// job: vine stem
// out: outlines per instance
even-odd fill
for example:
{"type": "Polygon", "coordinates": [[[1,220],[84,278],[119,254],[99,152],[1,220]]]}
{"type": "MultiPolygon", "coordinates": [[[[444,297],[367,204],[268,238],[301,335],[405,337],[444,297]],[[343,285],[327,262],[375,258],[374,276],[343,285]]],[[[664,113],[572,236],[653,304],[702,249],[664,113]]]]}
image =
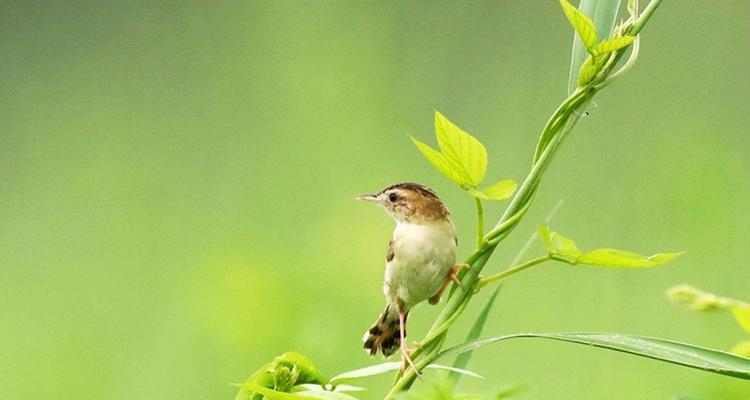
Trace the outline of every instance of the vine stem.
{"type": "Polygon", "coordinates": [[[477,242],[477,248],[481,247],[484,240],[484,219],[483,206],[481,201],[482,200],[475,196],[475,201],[477,209],[477,234],[476,238],[477,242]]]}
{"type": "Polygon", "coordinates": [[[519,265],[507,268],[507,269],[501,272],[479,280],[476,289],[479,290],[483,287],[487,285],[500,280],[534,266],[542,263],[551,259],[550,255],[546,255],[531,260],[519,265]]]}

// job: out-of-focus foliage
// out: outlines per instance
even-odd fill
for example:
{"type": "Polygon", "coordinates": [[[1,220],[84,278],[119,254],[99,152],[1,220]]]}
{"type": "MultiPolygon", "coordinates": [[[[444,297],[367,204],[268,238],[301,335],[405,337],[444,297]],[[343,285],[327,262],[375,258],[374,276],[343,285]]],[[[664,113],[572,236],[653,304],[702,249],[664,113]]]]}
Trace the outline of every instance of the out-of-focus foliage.
{"type": "MultiPolygon", "coordinates": [[[[735,321],[746,333],[750,333],[750,304],[743,301],[731,298],[719,296],[696,288],[686,284],[682,284],[670,288],[667,292],[668,298],[673,302],[684,306],[693,311],[705,312],[718,311],[729,312],[734,317],[735,321]]],[[[730,352],[750,358],[750,340],[745,340],[738,343],[731,348],[730,352]]]]}

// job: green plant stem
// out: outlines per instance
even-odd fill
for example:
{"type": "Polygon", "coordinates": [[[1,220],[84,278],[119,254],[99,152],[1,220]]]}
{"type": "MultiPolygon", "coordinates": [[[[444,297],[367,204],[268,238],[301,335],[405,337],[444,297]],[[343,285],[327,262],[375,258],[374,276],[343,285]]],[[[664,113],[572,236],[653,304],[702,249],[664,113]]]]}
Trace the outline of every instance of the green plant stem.
{"type": "Polygon", "coordinates": [[[507,269],[499,273],[480,279],[477,285],[477,290],[479,290],[483,287],[491,283],[498,281],[522,271],[529,268],[542,263],[551,259],[550,255],[545,255],[515,266],[507,268],[507,269]]]}
{"type": "Polygon", "coordinates": [[[626,33],[632,35],[637,35],[642,29],[662,2],[662,0],[652,0],[645,8],[631,28],[626,33]]]}
{"type": "Polygon", "coordinates": [[[477,242],[477,248],[481,247],[484,240],[484,216],[482,203],[480,198],[474,197],[477,209],[477,234],[476,238],[477,242]]]}

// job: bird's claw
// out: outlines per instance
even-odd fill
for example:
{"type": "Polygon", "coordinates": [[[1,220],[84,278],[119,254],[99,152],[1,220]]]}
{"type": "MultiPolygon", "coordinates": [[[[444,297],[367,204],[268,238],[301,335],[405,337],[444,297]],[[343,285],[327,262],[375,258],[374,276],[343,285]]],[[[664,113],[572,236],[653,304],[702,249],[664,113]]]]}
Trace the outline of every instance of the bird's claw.
{"type": "Polygon", "coordinates": [[[403,362],[402,371],[406,371],[409,368],[411,368],[419,379],[422,380],[422,374],[416,366],[411,358],[409,349],[402,345],[402,358],[403,362]]]}
{"type": "Polygon", "coordinates": [[[463,263],[459,264],[456,264],[452,267],[451,272],[449,276],[449,279],[455,283],[455,284],[463,289],[463,285],[462,283],[458,278],[458,274],[460,271],[465,269],[470,270],[470,265],[468,264],[463,263]]]}

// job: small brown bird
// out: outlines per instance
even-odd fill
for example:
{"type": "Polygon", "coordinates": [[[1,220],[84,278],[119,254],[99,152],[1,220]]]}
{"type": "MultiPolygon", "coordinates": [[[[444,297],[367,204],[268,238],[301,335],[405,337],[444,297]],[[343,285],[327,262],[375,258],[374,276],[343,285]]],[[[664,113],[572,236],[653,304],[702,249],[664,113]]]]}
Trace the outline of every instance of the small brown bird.
{"type": "Polygon", "coordinates": [[[456,279],[456,273],[463,265],[456,265],[457,236],[448,210],[435,192],[425,186],[415,183],[398,183],[390,186],[375,194],[362,195],[357,199],[376,202],[397,221],[386,255],[384,291],[387,302],[385,310],[371,328],[365,333],[364,347],[370,355],[375,355],[380,350],[385,357],[392,355],[400,347],[404,361],[414,366],[405,343],[407,315],[412,308],[425,300],[429,300],[430,304],[437,304],[446,288],[456,279]]]}

